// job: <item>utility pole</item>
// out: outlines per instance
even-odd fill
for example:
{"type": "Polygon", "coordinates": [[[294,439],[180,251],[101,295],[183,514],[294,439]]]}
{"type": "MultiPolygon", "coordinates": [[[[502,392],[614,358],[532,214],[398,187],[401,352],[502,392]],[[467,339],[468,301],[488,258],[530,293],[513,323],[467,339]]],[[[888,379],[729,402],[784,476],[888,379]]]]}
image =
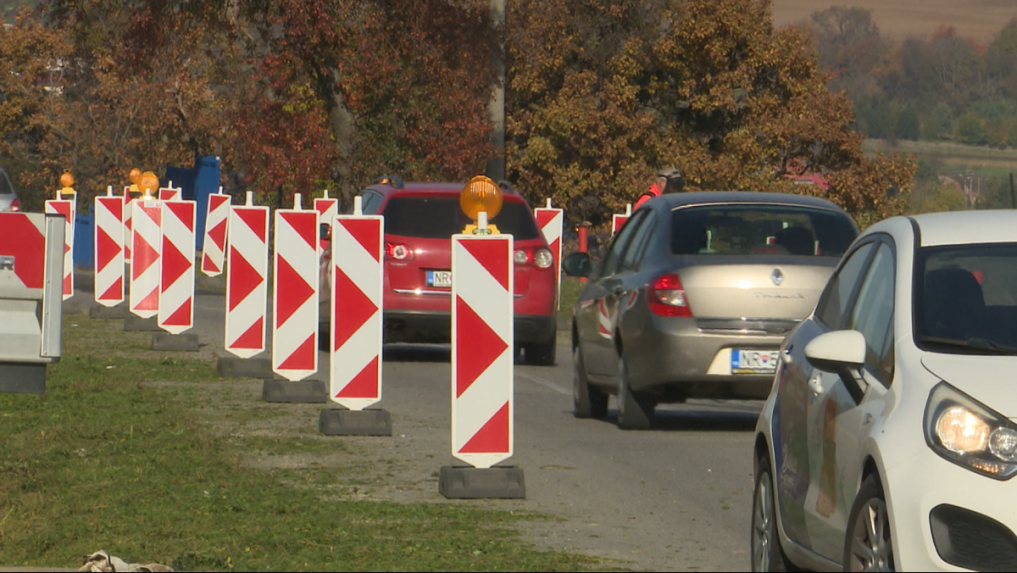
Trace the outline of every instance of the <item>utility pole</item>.
{"type": "Polygon", "coordinates": [[[486,175],[496,182],[506,179],[505,154],[505,97],[506,75],[506,59],[505,0],[490,0],[490,6],[493,26],[499,31],[498,43],[499,49],[495,64],[498,76],[497,82],[493,88],[492,98],[488,110],[488,117],[493,126],[492,135],[492,142],[494,146],[494,156],[488,160],[486,167],[486,175]]]}

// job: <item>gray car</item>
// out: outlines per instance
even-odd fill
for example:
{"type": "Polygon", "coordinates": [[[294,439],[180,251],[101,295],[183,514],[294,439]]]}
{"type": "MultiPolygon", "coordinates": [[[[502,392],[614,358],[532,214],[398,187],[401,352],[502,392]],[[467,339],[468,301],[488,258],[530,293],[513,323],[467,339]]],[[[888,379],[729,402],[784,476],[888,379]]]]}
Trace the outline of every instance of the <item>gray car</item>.
{"type": "Polygon", "coordinates": [[[617,395],[619,427],[628,429],[649,428],[656,404],[683,401],[689,398],[764,399],[770,391],[780,343],[792,328],[811,313],[837,262],[859,232],[855,224],[842,209],[823,199],[795,195],[746,192],[703,192],[666,195],[653,199],[636,210],[605,251],[596,266],[586,253],[572,253],[562,261],[567,274],[590,278],[573,309],[574,412],[577,417],[606,418],[608,395],[617,395]]]}
{"type": "Polygon", "coordinates": [[[20,202],[12,184],[5,170],[0,167],[0,212],[16,212],[21,210],[20,202]]]}

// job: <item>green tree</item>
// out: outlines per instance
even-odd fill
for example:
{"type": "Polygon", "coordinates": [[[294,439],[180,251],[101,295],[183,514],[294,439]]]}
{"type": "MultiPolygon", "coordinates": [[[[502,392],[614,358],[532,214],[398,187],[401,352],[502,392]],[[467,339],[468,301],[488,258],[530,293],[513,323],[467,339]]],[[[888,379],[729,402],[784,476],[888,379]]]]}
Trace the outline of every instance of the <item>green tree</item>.
{"type": "Polygon", "coordinates": [[[953,126],[954,120],[953,113],[949,105],[944,102],[939,102],[933,108],[931,112],[926,118],[924,125],[924,138],[931,140],[938,140],[951,138],[953,134],[953,126]]]}
{"type": "Polygon", "coordinates": [[[907,140],[918,140],[920,135],[920,124],[917,111],[911,106],[906,106],[898,112],[894,126],[893,133],[896,138],[907,140]]]}
{"type": "Polygon", "coordinates": [[[986,132],[983,120],[979,118],[975,112],[969,110],[963,113],[957,120],[954,133],[954,138],[957,142],[972,145],[980,145],[987,142],[986,132]]]}

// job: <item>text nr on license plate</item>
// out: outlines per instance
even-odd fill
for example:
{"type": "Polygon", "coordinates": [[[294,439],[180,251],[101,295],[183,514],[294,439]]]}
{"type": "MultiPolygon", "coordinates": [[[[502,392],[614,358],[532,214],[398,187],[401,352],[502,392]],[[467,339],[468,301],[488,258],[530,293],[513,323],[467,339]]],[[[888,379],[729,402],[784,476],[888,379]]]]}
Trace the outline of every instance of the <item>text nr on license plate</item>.
{"type": "Polygon", "coordinates": [[[451,288],[452,284],[452,271],[434,270],[427,270],[427,285],[433,287],[446,287],[451,288]]]}
{"type": "Polygon", "coordinates": [[[732,374],[766,374],[775,372],[779,351],[775,350],[742,350],[732,349],[731,354],[731,370],[732,374]]]}

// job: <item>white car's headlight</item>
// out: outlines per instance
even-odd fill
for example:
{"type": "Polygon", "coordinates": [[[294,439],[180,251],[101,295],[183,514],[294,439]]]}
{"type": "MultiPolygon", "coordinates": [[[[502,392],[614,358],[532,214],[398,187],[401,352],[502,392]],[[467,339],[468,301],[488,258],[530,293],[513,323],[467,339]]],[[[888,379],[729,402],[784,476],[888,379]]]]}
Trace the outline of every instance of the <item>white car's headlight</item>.
{"type": "Polygon", "coordinates": [[[926,440],[936,453],[948,460],[987,476],[1003,480],[1013,477],[1017,472],[1017,425],[943,381],[932,390],[927,404],[924,423],[926,440]]]}

